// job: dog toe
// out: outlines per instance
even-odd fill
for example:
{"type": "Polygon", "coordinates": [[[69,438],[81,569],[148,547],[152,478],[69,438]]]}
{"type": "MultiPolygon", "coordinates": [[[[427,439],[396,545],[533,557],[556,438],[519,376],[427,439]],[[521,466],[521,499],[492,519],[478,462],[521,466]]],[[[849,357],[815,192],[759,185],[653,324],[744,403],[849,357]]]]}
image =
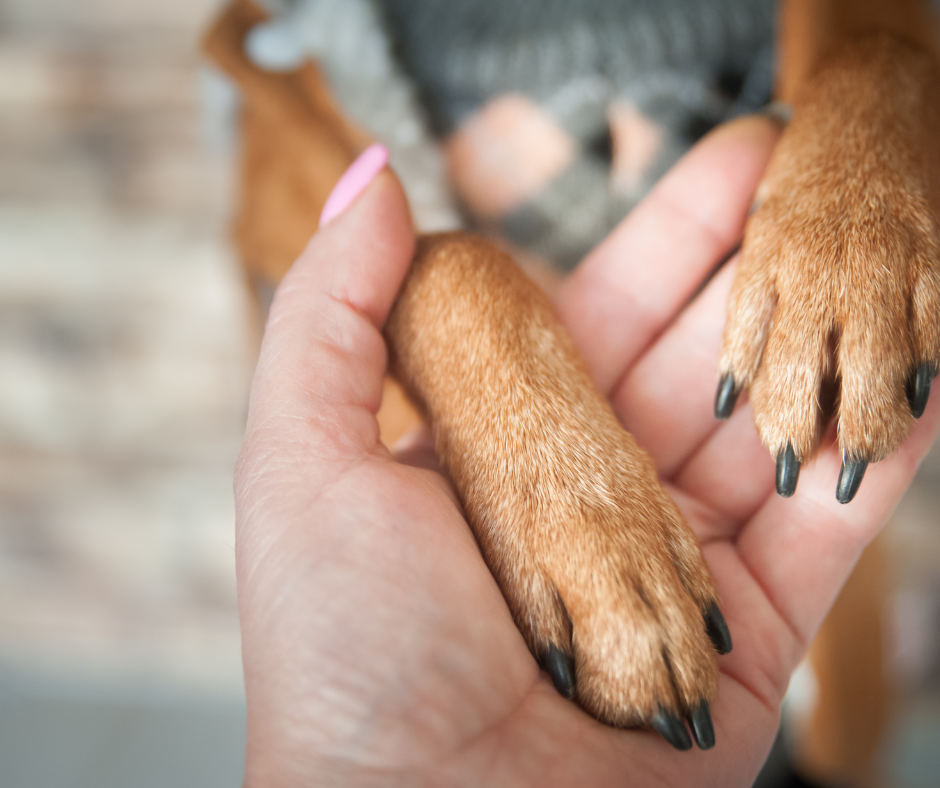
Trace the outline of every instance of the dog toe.
{"type": "Polygon", "coordinates": [[[618,727],[652,726],[676,747],[682,719],[698,719],[703,743],[708,738],[701,708],[715,699],[717,691],[717,654],[729,651],[732,637],[713,597],[703,605],[690,594],[670,553],[651,544],[633,544],[633,561],[610,557],[626,555],[620,540],[614,539],[606,558],[586,564],[559,581],[560,590],[572,618],[572,636],[577,674],[577,699],[582,706],[600,720],[618,727]],[[667,717],[677,722],[666,725],[667,717]]]}
{"type": "Polygon", "coordinates": [[[714,408],[715,417],[718,419],[726,419],[730,417],[734,409],[739,392],[736,386],[733,372],[727,371],[721,376],[716,393],[714,408]]]}
{"type": "Polygon", "coordinates": [[[918,265],[919,271],[910,301],[910,312],[911,334],[914,356],[917,362],[911,371],[906,386],[906,394],[912,416],[916,419],[922,416],[929,399],[932,381],[940,370],[940,322],[937,318],[940,313],[940,250],[934,248],[931,253],[925,251],[918,265]]]}
{"type": "Polygon", "coordinates": [[[623,428],[578,359],[572,341],[555,320],[551,304],[499,249],[464,233],[419,239],[417,255],[386,326],[392,371],[430,419],[442,465],[450,477],[484,557],[527,644],[559,692],[602,721],[617,726],[661,727],[676,745],[692,741],[683,721],[688,719],[699,747],[711,742],[707,710],[718,694],[717,651],[730,650],[730,635],[717,607],[714,587],[694,535],[659,482],[651,459],[623,428]]]}
{"type": "Polygon", "coordinates": [[[543,658],[543,667],[550,677],[557,691],[564,697],[568,699],[574,699],[576,692],[575,665],[571,655],[559,649],[553,642],[548,648],[543,658]]]}
{"type": "Polygon", "coordinates": [[[730,630],[716,602],[712,602],[707,605],[704,613],[704,617],[707,633],[715,649],[720,656],[731,652],[733,648],[730,630]]]}
{"type": "Polygon", "coordinates": [[[815,453],[824,433],[826,412],[825,399],[821,396],[826,378],[830,375],[829,342],[829,319],[821,309],[807,308],[799,293],[786,292],[774,313],[773,323],[760,368],[751,387],[751,405],[760,437],[777,461],[777,491],[786,498],[795,492],[801,465],[815,453]]]}
{"type": "Polygon", "coordinates": [[[907,398],[912,417],[918,419],[923,415],[930,395],[932,380],[937,374],[937,365],[929,362],[919,364],[909,379],[906,389],[907,398]]]}
{"type": "Polygon", "coordinates": [[[702,701],[690,714],[689,719],[690,728],[697,745],[703,750],[711,749],[716,743],[715,733],[709,705],[706,701],[702,701]]]}
{"type": "Polygon", "coordinates": [[[778,453],[776,460],[776,469],[775,484],[777,493],[782,497],[791,497],[794,493],[797,485],[801,464],[796,457],[792,445],[789,441],[786,447],[778,453]]]}
{"type": "MultiPolygon", "coordinates": [[[[855,497],[869,463],[879,461],[895,450],[905,438],[913,424],[912,405],[909,396],[910,369],[916,369],[908,318],[909,300],[902,283],[875,280],[880,303],[877,311],[869,308],[874,292],[859,305],[858,292],[853,300],[846,298],[840,315],[843,328],[838,350],[840,393],[837,417],[838,439],[843,461],[836,489],[837,501],[847,503],[855,497]]],[[[914,384],[918,401],[924,397],[924,384],[918,386],[915,372],[914,384]]]]}
{"type": "Polygon", "coordinates": [[[692,746],[692,741],[684,723],[679,717],[659,707],[651,719],[651,726],[657,732],[673,747],[681,751],[689,750],[692,746]]]}
{"type": "MultiPolygon", "coordinates": [[[[777,298],[770,265],[758,263],[740,265],[729,297],[728,316],[723,334],[719,365],[720,379],[716,393],[714,410],[716,418],[725,419],[730,417],[741,391],[750,387],[760,367],[771,326],[777,298]]],[[[760,250],[761,254],[772,255],[774,251],[763,248],[769,245],[763,237],[766,218],[760,213],[760,218],[755,217],[749,227],[754,227],[758,241],[751,244],[752,250],[760,250]]]]}
{"type": "Polygon", "coordinates": [[[839,503],[845,504],[853,500],[857,493],[868,465],[868,460],[863,458],[850,459],[846,458],[843,462],[837,484],[836,497],[839,503]]]}
{"type": "MultiPolygon", "coordinates": [[[[843,467],[835,490],[839,501],[848,502],[856,495],[868,464],[882,459],[896,449],[926,407],[940,355],[940,235],[936,186],[940,163],[934,144],[940,125],[935,98],[937,75],[934,60],[922,51],[890,36],[861,36],[827,58],[801,91],[792,119],[780,139],[759,190],[763,198],[746,225],[740,265],[731,294],[719,368],[721,375],[734,374],[734,393],[748,387],[760,438],[777,459],[777,491],[785,496],[794,494],[800,466],[813,455],[831,418],[836,418],[843,467]]],[[[728,416],[732,399],[724,376],[716,403],[716,416],[728,416]]]]}

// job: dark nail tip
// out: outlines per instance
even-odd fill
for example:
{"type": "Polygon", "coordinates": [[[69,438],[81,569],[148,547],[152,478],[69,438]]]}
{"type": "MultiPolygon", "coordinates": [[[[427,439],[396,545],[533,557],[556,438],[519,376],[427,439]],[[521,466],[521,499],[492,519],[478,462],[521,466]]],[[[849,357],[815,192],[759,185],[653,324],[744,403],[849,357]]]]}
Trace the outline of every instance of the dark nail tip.
{"type": "Polygon", "coordinates": [[[562,696],[568,699],[574,699],[576,687],[574,665],[572,657],[557,648],[554,644],[550,644],[544,658],[544,668],[551,678],[556,689],[562,696]]]}
{"type": "Polygon", "coordinates": [[[704,615],[707,633],[718,654],[723,655],[730,653],[733,646],[729,628],[720,610],[715,602],[711,602],[705,612],[704,615]]]}
{"type": "Polygon", "coordinates": [[[776,491],[782,497],[788,498],[794,494],[797,486],[801,465],[794,452],[792,444],[788,442],[786,448],[778,454],[776,461],[776,491]]]}
{"type": "Polygon", "coordinates": [[[691,749],[692,741],[684,724],[678,717],[660,708],[652,717],[651,724],[655,731],[661,735],[668,743],[676,749],[683,751],[691,749]]]}
{"type": "Polygon", "coordinates": [[[861,485],[868,463],[864,458],[855,460],[844,460],[840,473],[837,485],[836,498],[839,503],[845,504],[854,499],[861,485]]]}
{"type": "Polygon", "coordinates": [[[730,417],[734,409],[738,394],[735,388],[735,381],[732,373],[728,372],[723,375],[719,383],[715,399],[714,412],[716,419],[726,419],[730,417]]]}
{"type": "Polygon", "coordinates": [[[699,748],[703,750],[708,750],[715,746],[716,741],[714,728],[708,703],[702,700],[699,705],[693,710],[689,716],[689,724],[694,739],[699,748]]]}
{"type": "Polygon", "coordinates": [[[932,363],[924,362],[918,366],[907,386],[907,397],[912,415],[916,420],[923,415],[929,399],[932,379],[936,374],[936,367],[932,363]]]}

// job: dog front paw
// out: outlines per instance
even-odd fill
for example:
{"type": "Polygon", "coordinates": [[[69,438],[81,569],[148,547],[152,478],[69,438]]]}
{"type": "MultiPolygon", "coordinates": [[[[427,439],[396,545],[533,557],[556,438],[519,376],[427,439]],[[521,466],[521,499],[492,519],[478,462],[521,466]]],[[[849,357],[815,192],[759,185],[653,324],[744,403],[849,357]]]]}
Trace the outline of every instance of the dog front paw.
{"type": "Polygon", "coordinates": [[[776,149],[745,232],[741,263],[732,291],[720,362],[721,377],[715,415],[729,416],[737,393],[748,387],[760,438],[777,458],[777,490],[783,496],[794,493],[800,465],[815,453],[832,415],[836,417],[843,464],[836,495],[843,504],[854,498],[868,463],[882,459],[897,448],[925,407],[940,355],[940,98],[937,66],[929,55],[885,35],[856,41],[828,60],[798,98],[793,116],[776,149]]]}
{"type": "Polygon", "coordinates": [[[478,238],[456,233],[420,239],[414,263],[387,325],[392,370],[430,419],[441,461],[449,473],[484,556],[525,639],[562,694],[577,701],[600,720],[616,726],[652,726],[677,748],[712,747],[714,736],[709,709],[718,689],[717,653],[731,650],[730,635],[717,605],[714,588],[693,533],[658,482],[652,462],[619,423],[609,405],[597,391],[546,297],[500,251],[478,238]]]}
{"type": "MultiPolygon", "coordinates": [[[[731,651],[731,639],[695,538],[656,479],[650,462],[626,434],[614,445],[582,433],[578,444],[555,454],[555,468],[536,479],[543,501],[540,505],[509,503],[515,514],[510,517],[503,500],[477,500],[480,544],[522,633],[561,694],[576,701],[599,720],[618,727],[650,726],[677,749],[689,749],[693,740],[704,750],[716,743],[709,710],[717,695],[718,671],[716,654],[731,651]]],[[[533,477],[527,468],[521,480],[533,477]]],[[[611,437],[619,427],[611,424],[611,437]]]]}

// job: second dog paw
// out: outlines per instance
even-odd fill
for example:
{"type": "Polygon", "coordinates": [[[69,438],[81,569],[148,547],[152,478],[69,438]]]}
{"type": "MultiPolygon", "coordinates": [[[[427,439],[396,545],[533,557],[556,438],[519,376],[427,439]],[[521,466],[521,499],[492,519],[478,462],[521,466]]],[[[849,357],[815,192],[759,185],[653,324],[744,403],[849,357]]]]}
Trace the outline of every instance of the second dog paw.
{"type": "Polygon", "coordinates": [[[835,489],[839,502],[849,502],[857,492],[868,463],[878,461],[896,449],[925,408],[940,354],[940,161],[935,145],[940,133],[940,81],[931,58],[907,45],[882,35],[862,40],[831,57],[800,97],[758,193],[758,207],[746,227],[741,264],[732,291],[720,363],[722,375],[716,400],[716,416],[729,416],[737,393],[747,387],[760,436],[777,460],[777,491],[786,497],[795,491],[800,465],[814,454],[833,415],[844,465],[835,489]]]}

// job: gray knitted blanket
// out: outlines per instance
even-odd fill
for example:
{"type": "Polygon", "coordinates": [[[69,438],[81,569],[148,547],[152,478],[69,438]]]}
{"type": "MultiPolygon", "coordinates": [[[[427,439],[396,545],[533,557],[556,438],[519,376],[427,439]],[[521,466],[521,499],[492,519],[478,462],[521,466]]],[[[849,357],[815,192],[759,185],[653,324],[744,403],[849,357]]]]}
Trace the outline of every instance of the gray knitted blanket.
{"type": "Polygon", "coordinates": [[[274,63],[291,45],[321,62],[345,111],[387,143],[411,200],[418,225],[425,230],[475,222],[467,213],[457,219],[435,141],[450,132],[490,99],[505,93],[522,93],[530,97],[579,143],[575,161],[542,191],[501,221],[502,234],[566,269],[608,233],[670,165],[703,133],[731,116],[759,109],[771,97],[773,0],[387,0],[267,0],[277,11],[277,19],[250,41],[254,58],[274,63]],[[656,158],[629,191],[611,189],[608,108],[615,99],[625,100],[664,131],[656,158]]]}

